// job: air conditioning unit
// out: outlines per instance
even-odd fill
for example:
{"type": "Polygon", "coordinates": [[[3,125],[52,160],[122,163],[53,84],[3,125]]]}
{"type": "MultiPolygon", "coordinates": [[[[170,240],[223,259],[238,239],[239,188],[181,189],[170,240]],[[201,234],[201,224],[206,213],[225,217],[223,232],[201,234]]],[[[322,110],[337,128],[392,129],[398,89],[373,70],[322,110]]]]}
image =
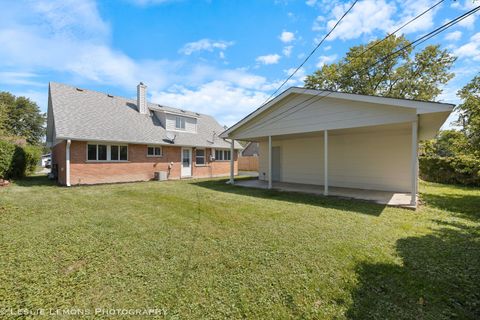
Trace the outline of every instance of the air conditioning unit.
{"type": "Polygon", "coordinates": [[[154,172],[154,180],[159,181],[164,181],[168,180],[168,173],[165,171],[161,171],[157,172],[154,172]]]}

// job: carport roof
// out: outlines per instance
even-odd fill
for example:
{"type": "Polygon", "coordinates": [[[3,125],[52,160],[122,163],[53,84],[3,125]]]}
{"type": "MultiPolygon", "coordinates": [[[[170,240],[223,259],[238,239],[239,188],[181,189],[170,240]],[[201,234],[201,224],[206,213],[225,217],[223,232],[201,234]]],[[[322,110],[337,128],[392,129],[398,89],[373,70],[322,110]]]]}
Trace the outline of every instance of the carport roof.
{"type": "Polygon", "coordinates": [[[349,93],[327,90],[308,89],[300,87],[291,87],[286,90],[257,109],[249,114],[241,120],[223,132],[220,137],[226,138],[232,132],[241,126],[267,110],[281,100],[292,94],[298,94],[312,96],[306,100],[317,96],[321,99],[328,96],[330,98],[353,101],[392,106],[397,107],[416,109],[416,113],[419,115],[438,112],[443,113],[452,111],[455,105],[454,104],[408,99],[394,98],[359,94],[349,93]]]}

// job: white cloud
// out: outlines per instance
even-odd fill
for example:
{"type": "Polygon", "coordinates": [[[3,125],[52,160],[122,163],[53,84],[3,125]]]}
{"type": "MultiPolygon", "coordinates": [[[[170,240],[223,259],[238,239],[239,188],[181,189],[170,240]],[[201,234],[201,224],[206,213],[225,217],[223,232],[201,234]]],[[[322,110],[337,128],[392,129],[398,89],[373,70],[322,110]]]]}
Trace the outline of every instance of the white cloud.
{"type": "Polygon", "coordinates": [[[213,114],[222,125],[230,126],[252,111],[259,107],[268,97],[266,93],[256,90],[249,90],[237,87],[232,82],[216,80],[204,84],[195,89],[191,89],[183,86],[176,86],[164,91],[152,91],[152,101],[178,107],[194,110],[198,112],[212,115],[213,114]]]}
{"type": "Polygon", "coordinates": [[[256,58],[256,61],[266,65],[275,64],[277,64],[279,61],[281,57],[280,55],[276,54],[270,54],[268,55],[260,56],[256,58]]]}
{"type": "MultiPolygon", "coordinates": [[[[370,36],[378,32],[391,32],[412,19],[433,5],[432,0],[410,0],[402,1],[400,6],[400,1],[374,0],[364,0],[358,2],[349,13],[336,28],[332,35],[327,39],[332,40],[338,39],[345,40],[356,39],[362,36],[370,36]]],[[[331,29],[352,4],[333,1],[326,5],[333,5],[332,10],[325,10],[324,12],[332,12],[327,18],[324,16],[318,16],[314,22],[312,30],[325,32],[331,29]]],[[[411,33],[420,32],[431,29],[434,25],[434,19],[439,7],[426,13],[420,18],[412,22],[402,29],[402,33],[411,33]]],[[[322,2],[322,9],[325,3],[326,2],[322,2]]]]}
{"type": "MultiPolygon", "coordinates": [[[[101,18],[94,2],[86,0],[80,4],[72,1],[48,1],[20,3],[14,2],[6,7],[0,23],[0,83],[8,82],[12,87],[12,92],[30,97],[45,109],[46,104],[47,84],[39,74],[44,75],[48,74],[51,80],[56,80],[56,75],[60,75],[62,80],[78,85],[104,84],[110,86],[123,88],[128,92],[134,92],[136,84],[140,81],[144,81],[159,102],[166,103],[208,113],[227,124],[232,124],[266,99],[266,95],[261,88],[267,83],[265,78],[251,73],[244,69],[222,69],[206,64],[190,63],[183,60],[176,61],[160,59],[153,60],[143,59],[135,59],[123,52],[110,46],[111,37],[109,24],[101,18]],[[15,88],[16,85],[29,88],[15,88]]],[[[188,53],[197,50],[218,50],[220,56],[231,43],[218,41],[204,41],[188,47],[188,53]]]]}
{"type": "Polygon", "coordinates": [[[200,51],[207,51],[211,52],[216,49],[220,50],[224,50],[235,43],[231,41],[216,41],[209,39],[203,39],[193,42],[187,43],[178,51],[186,55],[190,55],[195,52],[200,51]]]}
{"type": "MultiPolygon", "coordinates": [[[[292,78],[292,79],[296,81],[295,85],[296,84],[297,84],[304,81],[306,77],[306,71],[303,67],[299,69],[292,78]]],[[[284,71],[287,76],[289,76],[294,72],[296,68],[288,68],[290,69],[284,70],[284,71]]]]}
{"type": "Polygon", "coordinates": [[[289,43],[295,40],[295,34],[292,32],[287,31],[283,31],[279,37],[280,40],[285,43],[289,43]]]}
{"type": "Polygon", "coordinates": [[[306,2],[306,6],[307,5],[312,7],[316,5],[317,1],[318,0],[307,0],[306,2]]]}
{"type": "Polygon", "coordinates": [[[478,15],[479,14],[473,14],[464,19],[459,22],[458,23],[457,25],[465,28],[471,30],[474,28],[475,24],[476,18],[478,15]]]}
{"type": "Polygon", "coordinates": [[[282,52],[284,56],[289,57],[290,57],[293,47],[294,46],[287,46],[283,48],[282,52]]]}
{"type": "Polygon", "coordinates": [[[469,42],[461,46],[455,50],[454,51],[454,55],[458,56],[460,58],[464,58],[468,59],[471,58],[471,59],[476,61],[480,61],[480,32],[478,32],[471,37],[469,42]]]}
{"type": "Polygon", "coordinates": [[[45,84],[37,79],[38,75],[34,73],[30,72],[14,71],[4,71],[0,73],[0,83],[6,85],[19,85],[39,87],[45,86],[45,84]]]}
{"type": "Polygon", "coordinates": [[[337,55],[335,54],[333,55],[323,55],[318,58],[318,61],[316,65],[318,68],[322,68],[325,64],[328,64],[334,62],[337,57],[337,55]]]}
{"type": "MultiPolygon", "coordinates": [[[[396,10],[396,6],[392,3],[388,3],[384,0],[366,0],[357,3],[350,12],[337,27],[328,39],[333,40],[339,38],[343,40],[355,39],[362,35],[368,35],[378,30],[383,31],[389,30],[393,24],[392,17],[396,10]]],[[[349,2],[344,4],[339,4],[333,8],[333,18],[327,21],[327,29],[331,30],[335,24],[341,17],[344,13],[351,5],[349,2]]]]}
{"type": "Polygon", "coordinates": [[[448,33],[445,35],[445,39],[449,41],[457,41],[461,39],[462,33],[461,31],[455,31],[453,32],[448,33]]]}
{"type": "MultiPolygon", "coordinates": [[[[400,17],[393,28],[395,30],[419,15],[431,7],[434,3],[430,0],[408,0],[403,2],[401,6],[402,12],[400,12],[400,17]]],[[[410,23],[402,29],[402,33],[411,33],[424,31],[432,29],[434,26],[434,19],[437,12],[440,7],[440,5],[424,14],[421,17],[410,23]]]]}

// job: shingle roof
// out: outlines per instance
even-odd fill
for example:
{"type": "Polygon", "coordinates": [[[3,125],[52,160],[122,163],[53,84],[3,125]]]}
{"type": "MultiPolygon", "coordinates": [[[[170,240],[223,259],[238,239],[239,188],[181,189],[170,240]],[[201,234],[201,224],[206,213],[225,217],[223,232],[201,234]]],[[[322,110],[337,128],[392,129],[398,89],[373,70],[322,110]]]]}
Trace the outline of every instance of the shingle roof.
{"type": "MultiPolygon", "coordinates": [[[[49,125],[54,125],[56,139],[65,139],[95,141],[104,141],[147,144],[158,144],[171,145],[166,136],[167,132],[155,115],[149,114],[142,114],[137,111],[136,100],[108,95],[104,93],[78,88],[63,84],[51,82],[49,94],[50,95],[49,112],[53,117],[53,121],[49,121],[49,125]]],[[[197,118],[197,133],[180,132],[175,131],[174,145],[185,146],[223,148],[230,148],[230,143],[217,136],[225,130],[213,117],[206,115],[151,103],[147,103],[150,110],[173,112],[197,118]]],[[[234,147],[241,149],[241,145],[236,143],[234,147]]]]}

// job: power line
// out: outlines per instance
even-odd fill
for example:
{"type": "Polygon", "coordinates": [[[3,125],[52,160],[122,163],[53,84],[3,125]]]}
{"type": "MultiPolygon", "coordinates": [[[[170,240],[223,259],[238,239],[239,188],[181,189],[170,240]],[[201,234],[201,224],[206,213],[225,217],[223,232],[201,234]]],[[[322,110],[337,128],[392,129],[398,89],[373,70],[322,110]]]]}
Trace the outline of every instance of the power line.
{"type": "MultiPolygon", "coordinates": [[[[372,49],[377,45],[382,42],[386,40],[408,25],[416,20],[439,5],[446,0],[441,0],[421,13],[404,24],[388,35],[380,41],[369,47],[354,57],[354,58],[358,58],[364,54],[368,51],[372,49]]],[[[296,105],[297,106],[312,99],[316,97],[317,96],[312,96],[306,100],[296,105]]],[[[263,106],[278,90],[278,89],[261,105],[263,106]]],[[[306,90],[308,89],[304,89],[304,93],[306,90]]]]}
{"type": "MultiPolygon", "coordinates": [[[[369,68],[373,66],[402,51],[409,47],[413,47],[414,48],[433,37],[453,26],[461,21],[466,18],[480,10],[480,6],[479,6],[461,15],[439,27],[421,37],[390,54],[378,60],[373,65],[367,66],[369,68]]],[[[254,126],[247,131],[261,127],[280,116],[304,103],[309,101],[317,97],[321,94],[326,92],[326,90],[323,90],[305,100],[293,106],[269,119],[254,126]]],[[[282,119],[289,115],[302,110],[316,102],[317,102],[335,92],[333,91],[328,91],[326,95],[322,96],[318,99],[298,109],[291,113],[286,115],[279,119],[282,119]]],[[[354,58],[357,58],[368,50],[367,50],[354,58]]],[[[304,93],[307,89],[304,89],[304,93]]]]}
{"type": "Polygon", "coordinates": [[[288,81],[292,78],[309,59],[323,43],[327,38],[335,29],[343,19],[352,9],[358,1],[359,0],[355,0],[354,2],[349,8],[335,24],[332,28],[317,45],[304,60],[286,79],[265,101],[265,102],[261,104],[263,105],[269,101],[288,81]]]}
{"type": "Polygon", "coordinates": [[[381,40],[375,43],[371,46],[367,48],[359,54],[361,55],[375,47],[388,39],[399,31],[418,19],[441,4],[446,0],[441,0],[435,4],[424,11],[412,19],[405,23],[387,36],[381,40]]]}

